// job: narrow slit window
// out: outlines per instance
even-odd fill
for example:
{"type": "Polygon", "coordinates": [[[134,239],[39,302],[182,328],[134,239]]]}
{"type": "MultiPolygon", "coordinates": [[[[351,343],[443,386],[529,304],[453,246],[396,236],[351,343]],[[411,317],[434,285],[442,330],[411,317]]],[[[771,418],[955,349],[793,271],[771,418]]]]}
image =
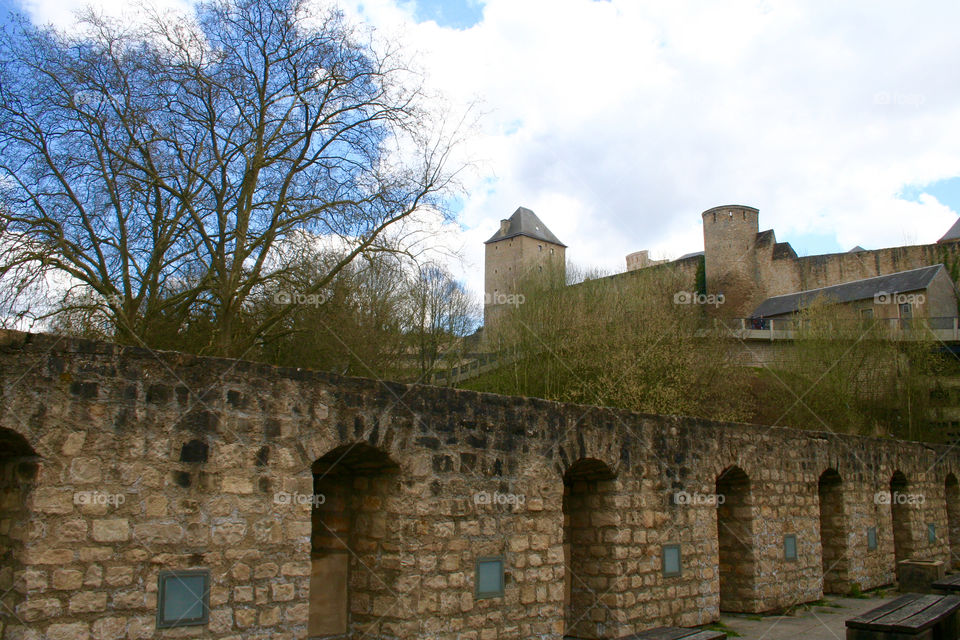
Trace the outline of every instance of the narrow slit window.
{"type": "Polygon", "coordinates": [[[679,544],[669,544],[662,547],[662,570],[663,576],[668,577],[677,576],[681,575],[682,568],[681,559],[681,550],[679,544]]]}
{"type": "Polygon", "coordinates": [[[869,527],[867,530],[867,546],[868,550],[872,551],[878,549],[877,532],[876,527],[869,527]]]}
{"type": "Polygon", "coordinates": [[[502,557],[489,557],[487,558],[478,558],[476,565],[476,599],[500,597],[504,595],[504,562],[502,557]]]}
{"type": "Polygon", "coordinates": [[[797,560],[797,538],[795,534],[789,534],[784,536],[784,558],[788,561],[793,561],[797,560]]]}

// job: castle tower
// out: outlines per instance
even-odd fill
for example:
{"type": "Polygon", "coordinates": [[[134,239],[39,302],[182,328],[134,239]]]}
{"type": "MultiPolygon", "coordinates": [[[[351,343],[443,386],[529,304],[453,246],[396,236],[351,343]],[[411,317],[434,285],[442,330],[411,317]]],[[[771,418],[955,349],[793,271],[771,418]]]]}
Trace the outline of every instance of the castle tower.
{"type": "Polygon", "coordinates": [[[519,289],[524,280],[544,273],[558,277],[565,277],[565,246],[530,209],[519,207],[510,218],[500,222],[500,228],[485,244],[485,276],[484,327],[490,327],[498,313],[506,307],[517,303],[523,293],[519,289]]]}
{"type": "Polygon", "coordinates": [[[703,225],[706,290],[708,294],[723,294],[725,302],[721,311],[726,315],[742,316],[751,311],[758,293],[756,249],[759,230],[759,213],[756,208],[740,205],[726,205],[712,208],[702,212],[703,225]]]}

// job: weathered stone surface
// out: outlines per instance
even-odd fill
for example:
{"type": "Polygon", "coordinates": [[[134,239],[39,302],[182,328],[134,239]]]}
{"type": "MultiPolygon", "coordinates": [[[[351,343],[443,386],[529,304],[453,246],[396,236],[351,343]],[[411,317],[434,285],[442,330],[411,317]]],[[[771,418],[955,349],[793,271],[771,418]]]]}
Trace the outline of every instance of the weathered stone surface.
{"type": "Polygon", "coordinates": [[[822,597],[821,585],[867,589],[894,581],[894,555],[948,561],[948,532],[960,531],[960,490],[948,499],[949,475],[960,476],[960,453],[945,447],[631,413],[437,388],[395,385],[241,362],[152,353],[113,345],[0,332],[0,383],[12,383],[11,372],[29,371],[19,384],[30,393],[6,392],[1,428],[23,434],[42,460],[41,472],[22,482],[16,468],[30,460],[0,462],[0,546],[11,549],[12,565],[0,568],[1,592],[23,622],[4,628],[9,637],[171,638],[306,639],[318,622],[317,608],[344,595],[353,632],[370,637],[560,640],[564,632],[619,635],[660,625],[696,625],[716,620],[722,600],[748,613],[776,609],[822,597]],[[155,631],[158,574],[162,570],[209,570],[211,615],[207,626],[155,631]],[[503,597],[476,597],[476,565],[480,558],[502,558],[507,575],[503,597]],[[905,476],[910,503],[893,508],[885,500],[895,470],[905,476]],[[181,462],[181,447],[198,438],[208,446],[207,462],[181,462]],[[679,575],[663,575],[664,546],[678,545],[683,568],[679,575]],[[739,534],[745,549],[732,559],[717,520],[739,534]],[[71,394],[67,380],[95,384],[95,397],[71,394]],[[796,536],[797,560],[783,559],[786,535],[796,536]],[[821,556],[836,560],[837,574],[824,581],[821,556]],[[828,491],[821,474],[835,469],[840,483],[828,491]],[[878,548],[867,551],[867,530],[876,527],[878,548]],[[77,490],[100,496],[98,503],[75,500],[77,490]],[[746,481],[723,484],[735,466],[746,481]],[[11,415],[32,416],[28,432],[11,415]],[[564,619],[568,608],[581,621],[579,629],[564,619]],[[569,608],[565,603],[566,578],[572,581],[569,608]],[[718,482],[727,493],[717,505],[718,482]]]}
{"type": "Polygon", "coordinates": [[[127,541],[130,536],[130,528],[127,519],[98,519],[92,521],[92,528],[91,537],[98,543],[127,541]]]}

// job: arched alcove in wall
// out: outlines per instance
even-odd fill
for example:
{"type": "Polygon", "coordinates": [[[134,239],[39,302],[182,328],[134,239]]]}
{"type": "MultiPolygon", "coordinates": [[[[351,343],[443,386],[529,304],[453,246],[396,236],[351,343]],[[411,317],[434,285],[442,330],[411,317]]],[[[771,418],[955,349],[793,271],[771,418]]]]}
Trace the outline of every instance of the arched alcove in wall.
{"type": "Polygon", "coordinates": [[[753,502],[750,479],[740,467],[732,466],[724,470],[716,479],[717,511],[718,566],[720,588],[720,610],[732,612],[752,612],[755,598],[755,559],[753,525],[753,502]]]}
{"type": "Polygon", "coordinates": [[[823,592],[831,594],[845,594],[849,591],[848,574],[847,526],[843,493],[843,481],[837,470],[831,468],[824,471],[818,480],[818,492],[820,520],[819,525],[822,554],[823,592]]]}
{"type": "Polygon", "coordinates": [[[14,431],[0,428],[0,520],[5,526],[0,527],[0,595],[2,599],[0,606],[5,612],[15,612],[23,598],[18,589],[14,589],[14,576],[22,568],[19,563],[19,548],[22,542],[15,534],[16,531],[24,531],[30,516],[28,505],[29,494],[33,487],[38,472],[39,458],[25,438],[14,431]]]}
{"type": "Polygon", "coordinates": [[[609,512],[615,509],[611,496],[614,489],[615,475],[603,461],[583,457],[572,465],[563,476],[564,492],[563,498],[565,573],[565,635],[587,639],[601,638],[610,610],[601,599],[610,592],[610,581],[617,579],[602,569],[614,559],[610,538],[605,535],[606,530],[615,527],[609,512]]]}
{"type": "Polygon", "coordinates": [[[311,555],[312,572],[310,586],[308,634],[312,639],[341,637],[361,629],[377,638],[376,626],[386,620],[386,616],[374,614],[373,604],[377,596],[394,593],[398,568],[384,565],[383,556],[395,552],[398,532],[390,523],[387,504],[395,488],[399,467],[385,452],[363,443],[357,443],[337,448],[324,455],[312,465],[313,477],[311,555]]]}

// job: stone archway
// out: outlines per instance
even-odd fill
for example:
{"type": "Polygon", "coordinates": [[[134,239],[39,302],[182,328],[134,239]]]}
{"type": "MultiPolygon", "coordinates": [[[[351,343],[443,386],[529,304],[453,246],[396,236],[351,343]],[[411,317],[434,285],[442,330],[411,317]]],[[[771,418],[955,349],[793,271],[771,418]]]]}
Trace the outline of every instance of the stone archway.
{"type": "Polygon", "coordinates": [[[954,473],[949,473],[945,480],[945,501],[949,554],[948,567],[955,569],[960,568],[960,485],[954,473]]]}
{"type": "Polygon", "coordinates": [[[895,567],[899,566],[899,562],[909,558],[913,552],[913,543],[911,529],[911,516],[909,508],[910,497],[908,493],[909,485],[907,478],[901,471],[896,470],[891,478],[889,487],[890,491],[891,522],[894,546],[895,567]]]}
{"type": "Polygon", "coordinates": [[[325,454],[312,465],[313,476],[310,595],[308,633],[309,638],[331,638],[343,636],[360,628],[374,636],[380,636],[373,628],[394,619],[374,610],[374,602],[379,597],[394,594],[399,567],[384,564],[383,554],[396,553],[397,532],[390,520],[388,505],[390,495],[394,492],[399,467],[387,454],[363,442],[340,447],[325,454]]]}
{"type": "Polygon", "coordinates": [[[845,594],[849,591],[848,576],[848,567],[847,532],[842,479],[837,470],[831,468],[824,471],[818,480],[818,490],[820,521],[819,525],[822,555],[823,592],[833,594],[845,594]]]}
{"type": "Polygon", "coordinates": [[[616,508],[611,498],[614,491],[615,475],[605,463],[600,460],[585,458],[577,461],[564,473],[563,518],[564,522],[563,543],[566,570],[564,575],[565,635],[586,639],[606,638],[606,630],[614,621],[610,619],[611,610],[602,598],[611,592],[612,582],[619,577],[611,574],[610,567],[614,564],[613,547],[606,531],[617,528],[616,508]]]}
{"type": "Polygon", "coordinates": [[[754,547],[753,518],[753,502],[750,479],[742,469],[736,466],[731,466],[723,471],[716,479],[717,513],[718,564],[720,600],[720,610],[732,612],[753,612],[755,605],[755,585],[756,563],[754,547]]]}
{"type": "Polygon", "coordinates": [[[19,559],[18,549],[23,542],[16,535],[17,530],[23,531],[30,516],[27,503],[29,494],[33,487],[39,466],[39,458],[25,438],[14,431],[0,428],[0,521],[6,522],[6,526],[0,527],[0,618],[0,632],[4,625],[3,619],[16,620],[11,616],[23,599],[23,595],[14,587],[14,576],[23,569],[19,559]]]}

